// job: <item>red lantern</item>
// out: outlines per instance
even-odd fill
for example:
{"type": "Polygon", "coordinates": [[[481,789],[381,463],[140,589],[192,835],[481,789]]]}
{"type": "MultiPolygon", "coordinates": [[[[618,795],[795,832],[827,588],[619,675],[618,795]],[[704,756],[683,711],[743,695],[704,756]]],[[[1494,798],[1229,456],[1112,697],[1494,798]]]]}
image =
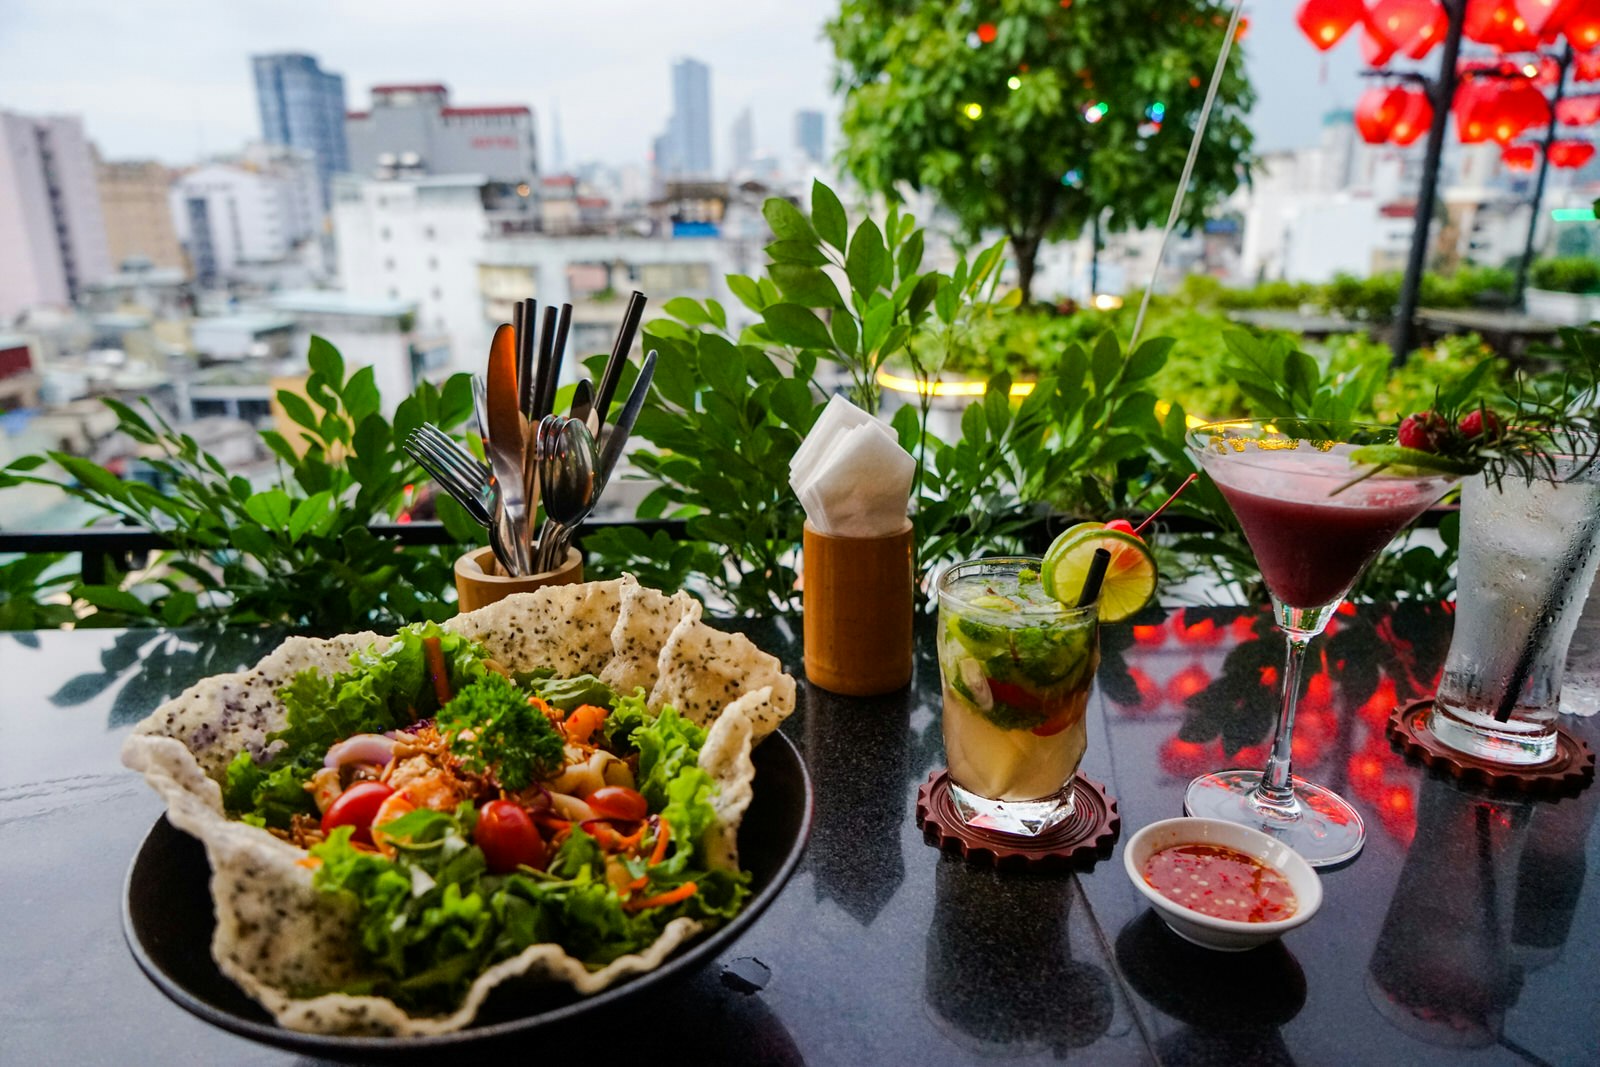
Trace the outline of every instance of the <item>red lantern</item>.
{"type": "Polygon", "coordinates": [[[1484,143],[1489,137],[1489,123],[1496,88],[1490,80],[1469,77],[1462,80],[1455,95],[1453,109],[1456,119],[1458,140],[1463,144],[1484,143]]]}
{"type": "Polygon", "coordinates": [[[1420,91],[1402,90],[1405,98],[1403,106],[1390,131],[1390,140],[1401,146],[1409,146],[1431,128],[1434,116],[1434,109],[1427,93],[1420,91]]]}
{"type": "Polygon", "coordinates": [[[1516,0],[1517,9],[1532,31],[1542,39],[1551,40],[1560,32],[1567,18],[1582,5],[1583,0],[1516,0]]]}
{"type": "Polygon", "coordinates": [[[1370,10],[1367,24],[1382,37],[1390,41],[1413,58],[1421,58],[1442,37],[1447,26],[1447,15],[1435,0],[1379,0],[1370,10]]]}
{"type": "Polygon", "coordinates": [[[1388,140],[1393,129],[1405,111],[1408,103],[1406,91],[1397,87],[1381,87],[1367,90],[1359,99],[1354,114],[1354,123],[1364,142],[1371,144],[1381,144],[1388,140]]]}
{"type": "Polygon", "coordinates": [[[1378,68],[1386,65],[1395,54],[1397,50],[1395,43],[1380,35],[1373,32],[1369,25],[1364,30],[1361,36],[1361,48],[1364,61],[1369,67],[1378,68]]]}
{"type": "Polygon", "coordinates": [[[1555,105],[1555,116],[1562,125],[1582,126],[1600,122],[1600,95],[1589,95],[1564,99],[1555,105]]]}
{"type": "Polygon", "coordinates": [[[1467,0],[1463,29],[1465,36],[1474,41],[1490,45],[1498,45],[1501,39],[1514,23],[1520,23],[1526,30],[1526,22],[1517,11],[1515,0],[1467,0]]]}
{"type": "Polygon", "coordinates": [[[1562,28],[1574,51],[1586,52],[1600,44],[1600,0],[1585,0],[1565,18],[1562,28]]]}
{"type": "Polygon", "coordinates": [[[1490,123],[1490,136],[1504,146],[1528,128],[1548,125],[1551,114],[1549,104],[1544,95],[1529,80],[1523,79],[1510,82],[1503,86],[1497,95],[1490,123]]]}
{"type": "Polygon", "coordinates": [[[1365,9],[1361,0],[1305,0],[1297,15],[1297,23],[1318,50],[1326,51],[1334,45],[1357,23],[1365,18],[1365,9]]]}
{"type": "Polygon", "coordinates": [[[1578,54],[1574,56],[1573,76],[1575,81],[1585,83],[1600,80],[1600,50],[1590,54],[1578,54]]]}
{"type": "Polygon", "coordinates": [[[1537,146],[1530,144],[1507,145],[1502,151],[1502,162],[1509,170],[1532,171],[1537,163],[1537,146]]]}
{"type": "Polygon", "coordinates": [[[1593,143],[1583,141],[1563,140],[1553,142],[1549,149],[1549,158],[1551,165],[1559,168],[1574,169],[1584,166],[1595,156],[1596,149],[1593,143]]]}
{"type": "Polygon", "coordinates": [[[1501,53],[1536,52],[1540,43],[1539,34],[1532,29],[1526,19],[1521,14],[1516,14],[1509,21],[1494,45],[1501,53]]]}

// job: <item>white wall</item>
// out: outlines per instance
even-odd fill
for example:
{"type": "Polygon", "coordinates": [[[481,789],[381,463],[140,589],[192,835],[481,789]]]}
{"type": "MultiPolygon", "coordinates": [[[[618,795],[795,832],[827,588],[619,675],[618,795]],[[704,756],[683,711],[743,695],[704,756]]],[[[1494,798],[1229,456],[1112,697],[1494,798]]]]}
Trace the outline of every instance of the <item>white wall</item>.
{"type": "Polygon", "coordinates": [[[227,275],[242,264],[278,262],[288,256],[295,245],[315,232],[317,215],[314,206],[317,201],[313,174],[309,183],[301,168],[289,167],[281,172],[251,169],[228,163],[210,163],[184,175],[174,184],[170,202],[180,241],[187,245],[193,240],[187,202],[195,197],[206,201],[212,241],[218,271],[227,275]]]}

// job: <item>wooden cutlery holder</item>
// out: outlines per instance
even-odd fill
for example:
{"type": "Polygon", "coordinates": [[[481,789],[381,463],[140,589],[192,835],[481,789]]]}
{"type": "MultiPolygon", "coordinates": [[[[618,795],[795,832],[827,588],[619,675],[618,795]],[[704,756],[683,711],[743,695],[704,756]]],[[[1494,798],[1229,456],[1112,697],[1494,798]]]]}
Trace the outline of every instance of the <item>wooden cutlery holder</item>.
{"type": "Polygon", "coordinates": [[[823,689],[844,695],[865,696],[892,692],[906,685],[912,677],[912,625],[914,605],[913,527],[908,519],[901,531],[878,538],[846,538],[822,534],[807,520],[803,534],[803,606],[804,666],[808,680],[823,689]]]}
{"type": "Polygon", "coordinates": [[[512,577],[502,573],[489,546],[466,553],[455,561],[454,569],[459,611],[465,613],[499,601],[509,595],[548,586],[580,583],[584,580],[582,555],[576,548],[569,548],[564,563],[555,569],[538,574],[512,577]]]}

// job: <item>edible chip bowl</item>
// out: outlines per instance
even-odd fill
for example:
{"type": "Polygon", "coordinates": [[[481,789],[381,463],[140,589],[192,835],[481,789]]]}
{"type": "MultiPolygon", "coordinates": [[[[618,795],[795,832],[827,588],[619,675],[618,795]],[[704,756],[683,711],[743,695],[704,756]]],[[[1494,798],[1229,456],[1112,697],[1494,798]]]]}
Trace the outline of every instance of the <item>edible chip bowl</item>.
{"type": "Polygon", "coordinates": [[[1199,946],[1219,951],[1240,952],[1261,946],[1308,922],[1319,911],[1323,895],[1319,876],[1301,855],[1285,844],[1263,832],[1234,823],[1214,819],[1189,817],[1161,820],[1143,827],[1126,842],[1123,853],[1124,868],[1131,882],[1175,934],[1199,946]],[[1202,914],[1164,896],[1146,882],[1142,873],[1149,858],[1160,849],[1183,844],[1209,844],[1238,850],[1281,874],[1288,882],[1298,902],[1296,912],[1286,919],[1264,922],[1247,922],[1216,918],[1202,914]]]}

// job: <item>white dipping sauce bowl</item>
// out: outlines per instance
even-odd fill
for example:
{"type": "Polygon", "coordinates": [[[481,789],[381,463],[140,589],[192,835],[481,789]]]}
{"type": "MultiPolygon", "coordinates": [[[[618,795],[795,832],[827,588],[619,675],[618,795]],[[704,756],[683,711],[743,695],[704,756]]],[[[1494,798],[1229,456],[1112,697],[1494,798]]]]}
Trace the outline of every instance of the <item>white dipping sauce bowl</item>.
{"type": "Polygon", "coordinates": [[[1208,818],[1172,818],[1147,825],[1134,834],[1124,846],[1124,867],[1130,880],[1172,931],[1189,942],[1214,950],[1236,952],[1256,948],[1309,921],[1321,906],[1323,893],[1319,877],[1303,857],[1287,845],[1265,833],[1234,823],[1208,818]],[[1142,872],[1151,855],[1165,848],[1185,844],[1206,844],[1234,849],[1257,860],[1286,877],[1298,904],[1290,918],[1267,922],[1245,922],[1210,917],[1167,898],[1147,883],[1142,872]]]}

